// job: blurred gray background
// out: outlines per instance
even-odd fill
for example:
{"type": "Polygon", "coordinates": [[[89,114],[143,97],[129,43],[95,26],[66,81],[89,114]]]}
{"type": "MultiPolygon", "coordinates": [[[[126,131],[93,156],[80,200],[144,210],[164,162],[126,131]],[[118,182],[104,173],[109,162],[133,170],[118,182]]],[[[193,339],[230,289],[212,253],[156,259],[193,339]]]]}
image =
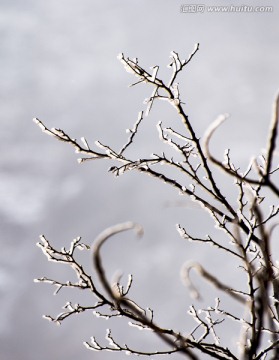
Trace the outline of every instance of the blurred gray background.
{"type": "MultiPolygon", "coordinates": [[[[187,316],[187,308],[193,301],[179,279],[180,268],[185,261],[194,260],[203,261],[209,270],[216,274],[221,271],[232,281],[236,281],[238,274],[231,264],[215,255],[214,250],[185,243],[177,233],[174,225],[178,222],[201,235],[211,232],[212,220],[199,209],[185,202],[173,189],[141,174],[127,173],[117,179],[106,170],[111,164],[103,162],[88,162],[79,166],[72,148],[42,133],[32,120],[36,115],[48,126],[61,128],[77,139],[84,135],[92,146],[96,139],[119,150],[128,137],[124,130],[133,126],[139,111],[144,109],[143,100],[151,94],[151,88],[145,85],[128,89],[128,85],[135,80],[115,57],[121,52],[131,57],[138,57],[144,67],[160,65],[160,73],[166,80],[170,73],[166,67],[171,49],[186,59],[199,41],[200,50],[179,78],[186,110],[192,120],[198,135],[202,136],[209,124],[221,113],[230,113],[231,117],[216,134],[212,149],[222,159],[224,149],[231,147],[235,163],[244,166],[264,147],[271,114],[271,107],[279,82],[279,51],[278,5],[276,1],[246,1],[244,5],[272,5],[273,12],[257,13],[180,13],[181,0],[149,1],[39,0],[1,0],[0,5],[0,110],[1,139],[0,216],[1,245],[0,260],[0,356],[2,360],[61,359],[122,359],[124,354],[90,352],[81,344],[93,335],[105,345],[105,328],[112,327],[116,340],[141,349],[166,348],[151,335],[129,327],[124,320],[108,322],[89,313],[68,319],[59,327],[41,318],[43,314],[57,315],[67,300],[89,305],[90,298],[77,292],[64,290],[57,296],[51,296],[54,290],[50,285],[33,283],[33,279],[45,275],[59,279],[73,277],[66,267],[48,262],[35,245],[41,232],[57,247],[67,246],[78,235],[89,245],[96,235],[106,227],[127,220],[137,221],[145,227],[145,237],[138,241],[133,234],[124,234],[108,244],[104,250],[104,260],[110,277],[117,270],[122,270],[125,278],[130,272],[134,274],[134,286],[131,293],[142,306],[154,308],[156,318],[163,326],[189,332],[193,324],[187,316]]],[[[159,120],[178,128],[179,120],[168,104],[157,104],[143,125],[141,134],[129,152],[134,158],[160,150],[156,126],[159,120]]],[[[215,291],[200,282],[209,300],[198,306],[214,305],[215,291]]],[[[224,329],[226,343],[235,342],[238,334],[224,329]]],[[[89,253],[81,253],[80,257],[90,271],[89,253]]],[[[223,1],[211,0],[205,5],[224,5],[223,1]]],[[[243,5],[243,1],[235,1],[233,5],[243,5]]]]}

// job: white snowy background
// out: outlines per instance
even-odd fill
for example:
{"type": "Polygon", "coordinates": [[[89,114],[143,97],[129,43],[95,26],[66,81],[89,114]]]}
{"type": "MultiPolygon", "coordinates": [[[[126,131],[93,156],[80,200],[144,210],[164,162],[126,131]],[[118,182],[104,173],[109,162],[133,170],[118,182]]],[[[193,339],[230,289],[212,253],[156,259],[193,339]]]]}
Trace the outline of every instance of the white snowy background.
{"type": "MultiPolygon", "coordinates": [[[[125,354],[89,352],[82,344],[94,334],[102,344],[109,323],[88,313],[68,319],[59,327],[41,318],[43,314],[57,315],[67,300],[88,304],[90,299],[83,294],[64,290],[56,297],[52,296],[54,288],[45,284],[34,284],[32,279],[46,275],[63,280],[73,274],[61,265],[50,264],[35,245],[41,232],[58,247],[67,246],[75,236],[83,236],[83,241],[90,244],[96,235],[106,227],[127,220],[137,221],[145,227],[145,236],[138,241],[132,233],[114,239],[104,249],[104,259],[110,278],[116,270],[134,274],[134,287],[131,293],[142,306],[154,308],[159,324],[187,332],[192,328],[186,312],[192,300],[180,280],[180,268],[185,261],[196,260],[203,261],[209,270],[216,274],[223,272],[227,279],[237,283],[238,271],[211,249],[188,244],[176,233],[175,224],[180,223],[201,236],[211,231],[212,220],[199,209],[183,201],[173,189],[141,174],[127,173],[117,179],[107,171],[109,163],[91,162],[79,165],[72,148],[42,133],[32,120],[36,115],[48,126],[61,128],[77,139],[84,135],[91,145],[97,139],[119,150],[128,137],[124,130],[133,126],[139,111],[144,109],[143,100],[150,95],[151,89],[144,85],[129,89],[128,85],[134,80],[115,57],[121,52],[131,57],[138,57],[144,67],[160,65],[160,75],[167,77],[170,51],[175,50],[184,58],[188,57],[196,43],[200,42],[200,50],[179,78],[186,109],[200,137],[219,113],[230,113],[231,117],[215,135],[213,150],[222,159],[224,149],[231,147],[235,162],[243,167],[264,147],[271,114],[271,106],[279,84],[279,37],[278,16],[279,6],[276,1],[245,1],[245,5],[272,5],[273,13],[180,13],[182,2],[175,0],[108,1],[80,0],[1,0],[0,5],[0,165],[1,169],[0,184],[0,358],[4,360],[95,359],[122,359],[125,354]]],[[[154,110],[145,121],[138,143],[130,148],[133,157],[158,151],[156,125],[160,120],[175,127],[179,120],[166,103],[155,105],[154,110]]],[[[140,349],[160,347],[155,337],[114,320],[112,324],[113,333],[118,341],[140,349]]],[[[201,281],[207,300],[199,306],[214,305],[215,291],[201,281]]],[[[228,345],[236,341],[237,335],[232,329],[222,330],[228,345]]],[[[89,253],[80,256],[90,272],[89,253]]],[[[205,5],[224,5],[225,1],[211,0],[205,5]]],[[[243,5],[243,1],[234,1],[234,5],[243,5]]],[[[195,0],[190,4],[201,4],[195,0]]]]}

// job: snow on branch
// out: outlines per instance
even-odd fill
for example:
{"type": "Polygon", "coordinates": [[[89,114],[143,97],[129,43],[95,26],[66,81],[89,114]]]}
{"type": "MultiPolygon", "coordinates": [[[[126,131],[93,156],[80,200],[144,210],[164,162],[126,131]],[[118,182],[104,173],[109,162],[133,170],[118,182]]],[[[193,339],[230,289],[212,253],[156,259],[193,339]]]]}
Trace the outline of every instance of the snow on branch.
{"type": "Polygon", "coordinates": [[[205,250],[207,245],[211,245],[217,256],[231,259],[232,271],[238,271],[242,287],[230,285],[225,278],[225,273],[215,274],[196,261],[186,262],[181,271],[182,280],[194,299],[188,312],[189,318],[195,324],[191,331],[171,329],[157,322],[156,309],[144,308],[129,294],[134,281],[132,274],[125,285],[119,275],[112,284],[106,277],[106,268],[101,255],[102,245],[114,236],[133,229],[138,235],[142,235],[142,227],[136,223],[128,222],[110,227],[97,236],[91,247],[83,243],[80,237],[73,240],[68,248],[55,249],[43,234],[38,245],[49,261],[71,267],[77,280],[62,281],[44,276],[34,281],[51,284],[55,288],[54,295],[59,294],[65,287],[86,291],[93,297],[90,306],[67,302],[61,313],[53,317],[47,314],[47,319],[59,324],[71,316],[90,310],[97,317],[108,320],[112,318],[124,318],[133,329],[150,330],[161,339],[163,349],[144,351],[119,342],[111,330],[107,330],[105,346],[94,336],[85,345],[89,350],[119,352],[144,356],[169,355],[179,352],[188,359],[197,360],[205,356],[217,359],[248,360],[279,359],[279,275],[278,256],[273,250],[275,229],[278,224],[279,209],[278,204],[279,193],[277,173],[278,167],[273,166],[277,145],[279,113],[279,95],[276,96],[266,150],[259,157],[250,161],[246,171],[242,172],[234,163],[230,149],[225,150],[224,162],[219,160],[210,152],[210,144],[215,133],[229,116],[223,114],[208,128],[202,143],[194,127],[195,122],[190,119],[186,112],[177,81],[178,76],[194,58],[200,48],[198,43],[186,61],[176,52],[172,50],[170,65],[171,73],[167,79],[160,78],[160,67],[156,65],[146,69],[137,58],[132,59],[121,53],[118,57],[125,69],[137,79],[131,86],[146,84],[152,88],[150,95],[145,102],[146,108],[141,110],[133,127],[127,130],[127,140],[117,149],[96,140],[93,149],[84,136],[78,141],[59,128],[49,129],[38,117],[33,120],[43,132],[72,146],[76,153],[85,155],[77,161],[84,164],[87,160],[104,159],[110,163],[108,171],[117,176],[134,171],[152,176],[160,183],[172,186],[182,196],[199,205],[210,217],[214,224],[211,235],[192,235],[188,228],[192,217],[185,219],[185,225],[177,225],[178,233],[188,246],[194,243],[205,250]],[[161,152],[155,150],[149,157],[140,153],[135,157],[128,157],[127,150],[136,143],[138,134],[153,106],[161,101],[165,101],[175,110],[173,126],[165,127],[161,120],[156,123],[158,135],[166,150],[161,152]],[[198,299],[211,302],[198,288],[191,275],[194,269],[203,280],[211,284],[218,294],[213,305],[208,302],[207,307],[199,307],[198,299]],[[231,322],[238,325],[239,333],[239,350],[229,347],[223,329],[231,327],[231,322]],[[86,270],[76,258],[76,250],[91,250],[92,269],[86,270]],[[233,180],[229,194],[237,194],[233,200],[223,188],[222,180],[214,172],[214,167],[220,168],[228,180],[233,180]],[[183,124],[183,131],[176,130],[177,118],[183,124]],[[241,313],[234,311],[235,302],[243,309],[241,313]],[[224,305],[223,296],[234,302],[224,305]],[[221,230],[221,237],[215,237],[216,232],[221,230]]]}

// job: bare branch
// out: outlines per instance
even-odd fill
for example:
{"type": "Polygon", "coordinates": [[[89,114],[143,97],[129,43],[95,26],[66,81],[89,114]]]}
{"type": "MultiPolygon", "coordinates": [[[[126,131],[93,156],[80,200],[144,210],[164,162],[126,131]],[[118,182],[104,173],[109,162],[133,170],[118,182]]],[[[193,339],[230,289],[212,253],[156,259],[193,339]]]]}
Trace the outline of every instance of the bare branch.
{"type": "Polygon", "coordinates": [[[191,269],[195,269],[200,275],[208,281],[214,286],[218,289],[224,292],[236,300],[244,304],[248,303],[247,302],[247,299],[242,295],[240,295],[237,291],[233,289],[229,286],[224,284],[216,277],[211,274],[203,268],[200,264],[196,263],[192,263],[190,264],[184,264],[181,271],[181,276],[183,281],[185,285],[189,287],[195,298],[200,298],[200,295],[193,283],[190,279],[189,272],[190,274],[191,269]]]}
{"type": "Polygon", "coordinates": [[[109,228],[103,231],[97,238],[94,242],[92,246],[93,250],[93,265],[96,270],[100,280],[110,298],[113,300],[119,296],[119,294],[113,292],[113,288],[109,283],[105,275],[105,271],[103,267],[100,255],[100,250],[105,241],[112,236],[124,231],[131,230],[129,229],[134,229],[138,235],[143,235],[143,230],[141,226],[132,222],[126,222],[128,223],[119,224],[109,228]]]}
{"type": "MultiPolygon", "coordinates": [[[[152,88],[151,95],[145,100],[146,110],[140,111],[136,122],[132,128],[128,130],[128,140],[121,146],[119,151],[99,141],[95,141],[98,151],[92,150],[84,136],[79,142],[60,129],[48,129],[39,118],[32,119],[44,133],[73,146],[76,153],[84,154],[83,158],[77,160],[81,163],[88,160],[103,159],[113,162],[108,171],[117,176],[132,170],[147,174],[176,189],[182,195],[197,203],[209,214],[215,225],[216,231],[222,230],[222,239],[215,237],[215,233],[201,237],[191,235],[185,226],[177,225],[177,229],[182,238],[202,246],[209,243],[217,254],[229,256],[238,267],[242,285],[235,287],[225,283],[222,279],[222,274],[214,275],[207,271],[203,265],[195,261],[182,266],[181,275],[184,283],[195,298],[202,297],[190,277],[190,271],[193,269],[216,289],[228,295],[226,307],[220,306],[220,299],[216,297],[216,304],[199,309],[193,304],[188,313],[196,325],[186,333],[165,327],[155,321],[154,310],[140,306],[134,298],[130,298],[133,276],[129,275],[126,285],[122,285],[122,275],[117,275],[112,283],[107,279],[105,266],[102,261],[101,250],[109,238],[128,230],[135,230],[138,235],[142,235],[142,227],[136,223],[128,222],[110,227],[97,236],[91,247],[82,243],[80,237],[73,240],[68,249],[56,250],[42,234],[38,245],[49,261],[69,266],[74,270],[76,280],[61,281],[44,276],[34,281],[48,283],[55,287],[54,296],[64,289],[69,288],[87,291],[95,300],[87,306],[68,301],[61,312],[55,317],[46,314],[45,318],[59,324],[69,317],[90,310],[97,317],[109,320],[113,318],[125,318],[133,328],[151,331],[162,340],[167,349],[146,352],[118,342],[109,329],[106,336],[107,345],[103,345],[93,336],[85,345],[89,350],[119,352],[143,356],[168,355],[179,352],[188,359],[199,360],[197,353],[216,359],[246,360],[279,359],[279,267],[272,247],[275,228],[278,224],[279,207],[275,204],[279,196],[279,189],[274,175],[279,168],[273,168],[278,132],[279,94],[276,98],[267,144],[266,154],[251,160],[246,171],[242,173],[232,159],[230,148],[225,151],[223,162],[214,157],[209,150],[210,142],[215,132],[226,119],[227,115],[220,116],[206,132],[203,146],[188,116],[185,111],[178,84],[176,80],[178,75],[193,58],[199,48],[198,43],[187,60],[182,60],[177,52],[171,51],[171,65],[172,73],[167,80],[159,79],[159,66],[155,65],[146,71],[137,58],[133,59],[120,54],[119,58],[127,71],[136,77],[136,81],[131,86],[148,83],[152,88]],[[155,150],[153,154],[131,158],[126,157],[126,151],[135,141],[145,114],[147,116],[157,101],[165,101],[174,109],[183,126],[183,131],[178,131],[172,126],[164,128],[161,121],[157,122],[159,137],[167,150],[161,153],[155,150]],[[240,355],[234,355],[235,348],[229,349],[226,344],[224,332],[220,330],[220,324],[226,328],[228,321],[233,321],[240,331],[240,355]],[[76,250],[92,250],[92,257],[94,276],[90,275],[76,259],[76,250]],[[212,170],[212,164],[220,168],[229,179],[233,179],[232,191],[228,192],[223,189],[212,170]],[[239,313],[229,306],[235,299],[244,313],[239,313]],[[96,274],[101,283],[96,286],[94,279],[96,274]]],[[[185,221],[191,221],[192,217],[188,216],[185,221]]]]}
{"type": "Polygon", "coordinates": [[[272,165],[272,161],[274,152],[276,145],[276,140],[278,132],[279,112],[279,94],[278,94],[275,100],[273,117],[272,119],[270,133],[267,146],[267,159],[266,163],[265,176],[268,177],[270,173],[272,165]]]}

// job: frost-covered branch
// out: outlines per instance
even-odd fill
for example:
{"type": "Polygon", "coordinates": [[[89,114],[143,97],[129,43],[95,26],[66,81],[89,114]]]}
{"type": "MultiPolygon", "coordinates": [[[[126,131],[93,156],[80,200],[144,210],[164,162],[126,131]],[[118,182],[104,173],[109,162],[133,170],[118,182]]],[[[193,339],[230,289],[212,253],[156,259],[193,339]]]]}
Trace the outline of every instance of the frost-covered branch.
{"type": "Polygon", "coordinates": [[[224,262],[230,257],[233,267],[229,271],[237,271],[242,280],[239,286],[228,284],[223,274],[216,274],[197,261],[181,267],[182,280],[195,300],[188,313],[195,324],[191,331],[170,329],[158,323],[156,317],[156,310],[145,309],[130,295],[133,279],[131,274],[126,285],[122,285],[120,277],[113,285],[106,277],[106,268],[101,255],[102,245],[114,235],[133,229],[142,234],[142,227],[130,221],[108,228],[97,237],[91,247],[82,243],[80,238],[73,240],[69,249],[56,250],[43,235],[38,245],[50,261],[72,267],[77,280],[62,281],[44,276],[35,281],[48,283],[55,287],[54,295],[66,288],[78,289],[89,292],[92,296],[92,303],[88,305],[74,304],[69,300],[63,308],[63,312],[54,317],[49,315],[45,317],[59,324],[71,316],[90,310],[98,317],[108,319],[121,317],[127,320],[129,325],[137,329],[150,330],[161,339],[164,349],[147,352],[120,343],[109,329],[106,338],[108,345],[102,345],[93,335],[90,342],[83,343],[89,350],[119,352],[144,356],[169,355],[179,352],[189,359],[201,359],[205,355],[217,359],[249,360],[256,359],[279,359],[279,273],[278,260],[273,250],[274,229],[278,224],[279,209],[278,204],[279,193],[277,173],[278,167],[274,167],[278,133],[279,96],[276,97],[266,150],[257,160],[250,161],[246,171],[242,172],[235,164],[230,149],[226,149],[223,162],[212,155],[209,146],[215,132],[228,116],[224,115],[217,119],[207,131],[202,142],[186,112],[177,80],[179,75],[193,59],[199,49],[198,43],[186,61],[175,52],[171,51],[170,76],[166,79],[160,78],[160,68],[157,64],[146,71],[137,58],[133,59],[120,54],[118,58],[129,73],[137,78],[131,86],[143,84],[151,86],[151,94],[145,101],[146,109],[140,111],[136,122],[132,128],[127,130],[127,141],[117,149],[96,140],[93,148],[83,136],[79,142],[60,129],[50,129],[38,118],[33,119],[43,132],[74,147],[76,153],[84,155],[78,161],[82,163],[88,160],[106,160],[110,163],[109,172],[117,176],[134,171],[152,176],[162,183],[172,186],[183,196],[198,204],[211,218],[222,236],[217,238],[214,234],[192,235],[185,224],[176,227],[185,243],[195,243],[203,248],[210,244],[218,256],[224,256],[224,262]],[[182,123],[184,131],[179,131],[173,126],[165,127],[162,121],[155,123],[160,141],[164,144],[166,151],[160,152],[156,150],[148,156],[140,154],[134,158],[127,156],[127,150],[136,144],[137,136],[155,103],[165,101],[175,110],[174,114],[182,123]],[[199,309],[195,299],[202,298],[208,300],[189,275],[191,270],[196,270],[202,279],[212,285],[217,293],[215,303],[199,309]],[[221,326],[229,328],[231,321],[239,327],[239,351],[228,347],[223,331],[219,330],[221,326]],[[220,181],[214,174],[213,167],[220,168],[229,180],[233,179],[232,190],[238,193],[233,201],[224,190],[220,181]],[[76,260],[75,251],[92,249],[92,259],[93,269],[87,270],[76,260]],[[241,312],[233,311],[233,307],[224,303],[223,297],[241,307],[241,312]]]}

